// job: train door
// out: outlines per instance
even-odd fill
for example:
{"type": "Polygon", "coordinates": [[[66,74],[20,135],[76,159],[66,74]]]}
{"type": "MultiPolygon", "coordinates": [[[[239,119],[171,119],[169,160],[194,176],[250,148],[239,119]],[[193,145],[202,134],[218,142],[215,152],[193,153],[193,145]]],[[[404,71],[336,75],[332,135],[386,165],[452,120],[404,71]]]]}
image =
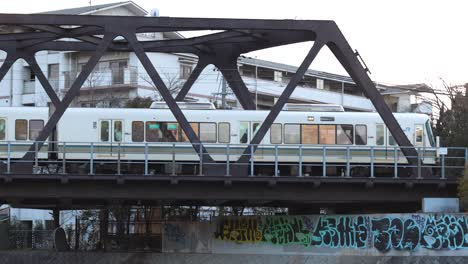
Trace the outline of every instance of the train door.
{"type": "Polygon", "coordinates": [[[387,160],[388,156],[388,150],[387,131],[385,124],[376,124],[375,144],[376,148],[374,159],[380,161],[387,160]]]}
{"type": "Polygon", "coordinates": [[[423,160],[424,160],[425,154],[425,150],[423,147],[425,146],[424,137],[424,125],[422,124],[415,124],[414,131],[415,131],[414,136],[414,145],[416,148],[421,147],[421,151],[420,156],[421,155],[423,160]]]}
{"type": "MultiPolygon", "coordinates": [[[[261,123],[259,122],[243,121],[241,121],[239,125],[239,143],[242,144],[249,144],[253,137],[258,131],[261,125],[261,123]]],[[[257,156],[263,157],[263,147],[259,146],[257,151],[255,152],[257,157],[259,157],[257,156]]]]}
{"type": "Polygon", "coordinates": [[[123,139],[123,120],[115,120],[107,119],[105,120],[100,120],[100,132],[99,136],[101,141],[99,142],[108,143],[109,149],[108,153],[101,153],[104,155],[117,156],[119,151],[118,145],[123,139]]]}
{"type": "Polygon", "coordinates": [[[7,119],[4,117],[0,117],[0,158],[8,157],[7,156],[7,147],[4,141],[8,140],[7,139],[7,119]]]}

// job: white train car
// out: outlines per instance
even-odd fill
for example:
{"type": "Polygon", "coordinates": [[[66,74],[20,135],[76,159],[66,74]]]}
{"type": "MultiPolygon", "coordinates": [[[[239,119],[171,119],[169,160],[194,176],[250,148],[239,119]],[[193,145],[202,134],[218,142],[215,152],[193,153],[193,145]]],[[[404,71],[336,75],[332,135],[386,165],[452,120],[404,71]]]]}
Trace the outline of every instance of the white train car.
{"type": "MultiPolygon", "coordinates": [[[[67,143],[65,148],[60,144],[58,149],[59,157],[66,151],[66,159],[90,160],[91,142],[93,142],[93,158],[106,160],[111,159],[143,160],[146,146],[149,160],[173,160],[174,151],[177,160],[195,161],[199,159],[171,112],[167,109],[127,109],[69,108],[57,126],[57,141],[67,143]]],[[[395,142],[378,113],[282,111],[264,138],[255,154],[255,161],[260,162],[270,162],[275,160],[275,151],[278,152],[278,162],[297,162],[299,158],[297,153],[298,145],[302,145],[302,161],[306,163],[322,162],[323,158],[323,146],[327,147],[326,162],[346,162],[346,149],[350,148],[350,158],[352,163],[370,163],[370,146],[374,147],[375,163],[393,163],[395,158],[395,142]]],[[[267,115],[268,111],[226,110],[208,110],[183,110],[192,127],[216,161],[225,161],[227,157],[226,145],[230,144],[229,158],[233,161],[237,160],[267,115]]],[[[0,114],[0,157],[6,157],[6,141],[11,141],[12,158],[20,158],[24,153],[47,121],[49,109],[45,108],[2,108],[0,114]]],[[[435,146],[428,117],[422,114],[404,113],[396,113],[395,116],[409,140],[417,147],[423,150],[424,163],[436,163],[435,146]]],[[[408,162],[399,151],[398,157],[400,163],[408,162]]],[[[39,158],[46,158],[47,148],[43,148],[39,158]]]]}

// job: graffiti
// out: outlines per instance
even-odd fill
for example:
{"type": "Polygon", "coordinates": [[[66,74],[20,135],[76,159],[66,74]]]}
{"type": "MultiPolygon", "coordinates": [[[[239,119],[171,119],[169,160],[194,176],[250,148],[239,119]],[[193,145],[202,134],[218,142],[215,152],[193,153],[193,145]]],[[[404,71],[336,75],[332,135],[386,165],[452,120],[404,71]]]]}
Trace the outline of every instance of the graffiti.
{"type": "Polygon", "coordinates": [[[261,234],[263,234],[263,241],[278,245],[298,244],[306,246],[310,245],[310,232],[304,225],[302,217],[266,217],[261,234]]]}
{"type": "Polygon", "coordinates": [[[412,251],[422,248],[433,250],[449,250],[468,249],[468,218],[464,215],[436,215],[415,214],[404,216],[338,216],[277,216],[222,218],[218,219],[215,239],[239,243],[263,243],[278,246],[299,245],[307,248],[314,247],[329,248],[374,249],[380,252],[387,252],[391,250],[400,250],[412,251]]]}
{"type": "Polygon", "coordinates": [[[364,248],[367,244],[367,234],[368,230],[366,224],[367,219],[361,216],[355,217],[347,217],[320,217],[316,228],[313,235],[313,241],[315,246],[337,248],[341,247],[348,248],[364,248]]]}
{"type": "Polygon", "coordinates": [[[450,249],[452,250],[464,248],[468,248],[468,218],[464,217],[456,217],[452,215],[444,215],[438,218],[431,216],[428,217],[424,231],[422,234],[423,245],[427,248],[434,249],[450,249]]]}
{"type": "Polygon", "coordinates": [[[248,217],[246,218],[229,218],[221,220],[215,235],[216,238],[222,240],[230,241],[238,243],[250,243],[257,242],[262,240],[262,233],[259,227],[258,219],[254,217],[248,217]]]}
{"type": "Polygon", "coordinates": [[[399,218],[384,218],[380,219],[372,219],[372,228],[371,226],[372,231],[374,247],[380,251],[385,252],[393,248],[394,249],[400,250],[404,249],[413,250],[419,245],[420,237],[420,228],[416,221],[412,219],[403,220],[399,218]]]}

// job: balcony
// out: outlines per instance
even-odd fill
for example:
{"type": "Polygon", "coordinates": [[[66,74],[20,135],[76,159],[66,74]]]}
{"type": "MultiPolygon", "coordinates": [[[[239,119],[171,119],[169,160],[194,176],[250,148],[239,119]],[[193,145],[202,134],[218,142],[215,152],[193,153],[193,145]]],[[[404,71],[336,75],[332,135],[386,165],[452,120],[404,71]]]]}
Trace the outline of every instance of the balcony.
{"type": "MultiPolygon", "coordinates": [[[[136,67],[119,67],[115,68],[110,68],[92,72],[82,86],[82,90],[101,89],[105,89],[117,87],[136,87],[138,83],[138,72],[136,67]]],[[[65,81],[64,90],[68,90],[71,86],[76,78],[80,73],[80,72],[73,71],[64,72],[65,77],[65,81]]]]}

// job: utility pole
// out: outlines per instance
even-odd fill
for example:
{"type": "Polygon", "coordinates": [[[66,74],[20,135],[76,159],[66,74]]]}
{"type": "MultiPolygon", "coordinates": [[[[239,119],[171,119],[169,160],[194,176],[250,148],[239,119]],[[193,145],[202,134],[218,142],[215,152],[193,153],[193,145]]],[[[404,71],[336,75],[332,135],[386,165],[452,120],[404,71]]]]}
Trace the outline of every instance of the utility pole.
{"type": "Polygon", "coordinates": [[[258,86],[257,87],[258,71],[258,66],[256,61],[255,70],[255,109],[258,110],[258,94],[257,90],[258,86]]]}

